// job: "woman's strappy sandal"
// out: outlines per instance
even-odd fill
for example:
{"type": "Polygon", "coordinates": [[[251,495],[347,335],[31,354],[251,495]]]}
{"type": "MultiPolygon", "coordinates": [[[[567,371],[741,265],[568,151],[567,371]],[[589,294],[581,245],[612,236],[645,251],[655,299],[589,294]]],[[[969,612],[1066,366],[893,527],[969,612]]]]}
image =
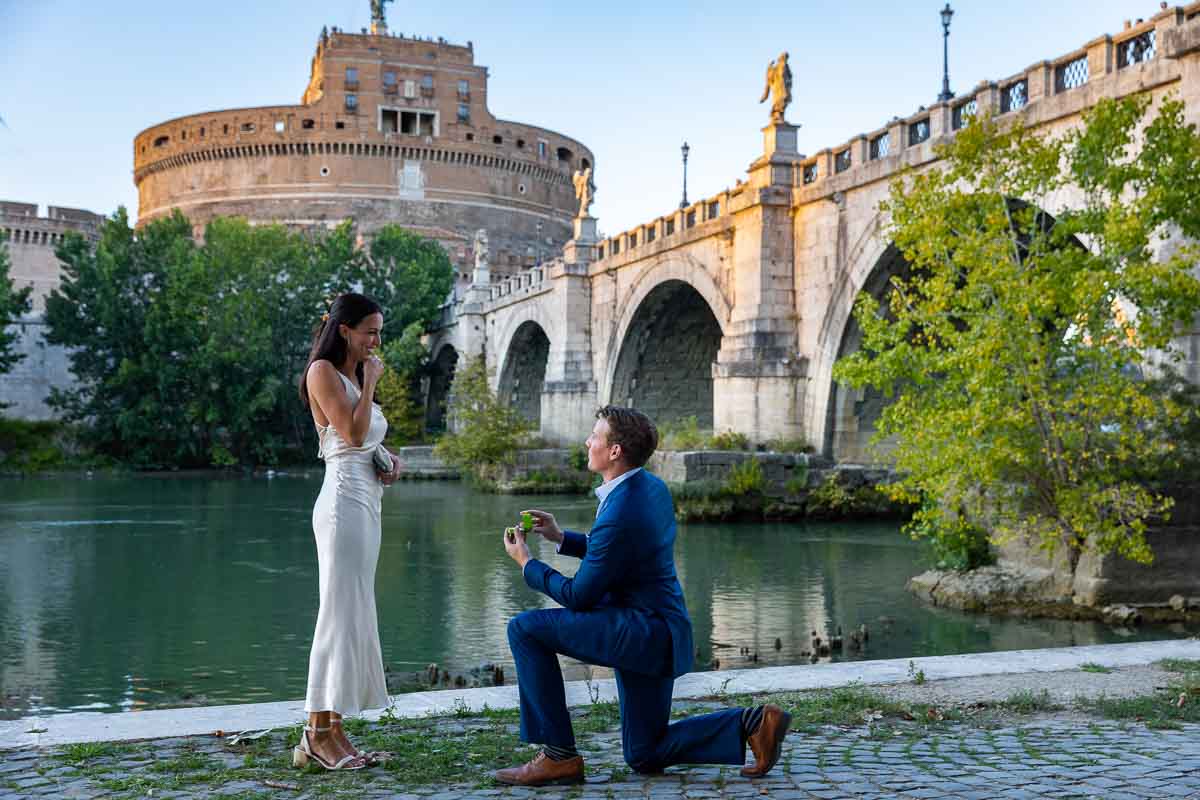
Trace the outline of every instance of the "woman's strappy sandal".
{"type": "MultiPolygon", "coordinates": [[[[374,751],[364,752],[360,751],[347,739],[347,743],[355,754],[366,759],[367,766],[376,766],[392,758],[394,754],[388,751],[374,751]]],[[[342,727],[342,720],[331,720],[331,726],[342,727]]]]}
{"type": "Polygon", "coordinates": [[[329,732],[332,726],[315,728],[305,725],[299,744],[293,748],[293,767],[305,767],[310,759],[326,770],[359,770],[368,766],[368,761],[364,756],[353,754],[347,755],[337,762],[332,764],[313,751],[310,744],[308,734],[312,732],[329,732]]]}

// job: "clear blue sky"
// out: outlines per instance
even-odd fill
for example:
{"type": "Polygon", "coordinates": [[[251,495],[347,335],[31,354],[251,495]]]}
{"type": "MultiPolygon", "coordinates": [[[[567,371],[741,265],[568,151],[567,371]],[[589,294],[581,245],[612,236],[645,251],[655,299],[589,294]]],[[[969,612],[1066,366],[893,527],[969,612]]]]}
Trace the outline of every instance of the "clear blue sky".
{"type": "MultiPolygon", "coordinates": [[[[595,213],[604,232],[615,233],[675,208],[680,201],[680,143],[690,142],[689,200],[731,187],[760,151],[767,106],[758,104],[767,63],[781,51],[789,51],[794,80],[789,120],[802,125],[799,145],[804,153],[835,145],[935,100],[942,77],[940,8],[945,0],[741,2],[613,2],[580,5],[540,0],[509,4],[475,0],[417,3],[400,1],[387,6],[391,30],[474,42],[477,62],[490,68],[489,107],[496,116],[557,129],[586,143],[597,156],[595,213]]],[[[135,215],[137,203],[132,177],[132,139],[139,130],[172,117],[216,109],[300,102],[317,36],[323,24],[354,30],[369,24],[369,0],[90,0],[0,0],[0,195],[2,199],[88,208],[107,215],[123,204],[135,215]]],[[[1124,20],[1158,13],[1158,0],[956,0],[950,40],[951,87],[958,91],[1015,74],[1035,62],[1065,54],[1101,34],[1120,32],[1124,20]]]]}

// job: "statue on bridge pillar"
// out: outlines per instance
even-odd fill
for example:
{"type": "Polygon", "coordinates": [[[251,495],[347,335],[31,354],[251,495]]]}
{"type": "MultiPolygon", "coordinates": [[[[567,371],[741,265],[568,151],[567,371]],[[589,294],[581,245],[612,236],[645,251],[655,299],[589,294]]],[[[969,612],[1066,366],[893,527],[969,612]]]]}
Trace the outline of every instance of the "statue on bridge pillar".
{"type": "Polygon", "coordinates": [[[574,171],[573,180],[576,198],[581,202],[577,216],[581,218],[588,218],[590,205],[592,204],[595,187],[591,179],[592,170],[590,166],[583,171],[574,171]]]}
{"type": "Polygon", "coordinates": [[[765,102],[770,95],[774,95],[771,108],[771,119],[773,123],[785,123],[785,111],[791,100],[792,73],[788,65],[788,54],[785,50],[777,60],[772,60],[769,64],[766,76],[766,84],[759,102],[765,102]]]}
{"type": "Polygon", "coordinates": [[[487,286],[490,282],[489,246],[487,230],[481,228],[476,231],[473,244],[474,262],[473,286],[487,286]]]}

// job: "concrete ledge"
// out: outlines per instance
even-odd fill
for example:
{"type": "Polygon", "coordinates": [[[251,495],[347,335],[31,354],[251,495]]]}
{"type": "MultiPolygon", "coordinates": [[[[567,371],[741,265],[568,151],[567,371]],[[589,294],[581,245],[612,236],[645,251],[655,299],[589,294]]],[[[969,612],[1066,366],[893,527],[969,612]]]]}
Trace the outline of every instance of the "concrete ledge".
{"type": "MultiPolygon", "coordinates": [[[[107,714],[85,712],[28,717],[13,721],[0,721],[0,741],[13,748],[36,747],[98,741],[118,741],[200,735],[289,726],[300,723],[305,716],[302,700],[267,703],[107,714]]],[[[1200,639],[1176,640],[912,658],[911,662],[931,681],[990,675],[1041,673],[1075,669],[1089,662],[1111,667],[1148,665],[1166,658],[1200,659],[1200,639]]],[[[677,679],[673,696],[678,699],[697,698],[723,693],[751,693],[832,688],[850,684],[883,685],[909,681],[909,659],[884,660],[692,673],[677,679]]],[[[409,718],[450,714],[458,710],[509,709],[519,705],[516,685],[500,687],[422,692],[393,696],[391,712],[398,717],[409,718]]],[[[567,702],[575,707],[593,702],[586,682],[567,682],[567,702]]],[[[616,700],[615,681],[610,679],[591,682],[600,700],[616,700]]],[[[383,711],[364,713],[366,719],[378,719],[383,711]]],[[[1030,688],[1036,688],[1036,680],[1030,680],[1030,688]]]]}

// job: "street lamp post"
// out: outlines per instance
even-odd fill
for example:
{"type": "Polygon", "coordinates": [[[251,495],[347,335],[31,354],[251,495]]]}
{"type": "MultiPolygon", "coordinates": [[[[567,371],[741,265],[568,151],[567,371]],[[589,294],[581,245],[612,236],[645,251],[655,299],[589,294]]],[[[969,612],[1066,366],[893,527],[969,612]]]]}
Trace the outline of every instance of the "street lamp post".
{"type": "Polygon", "coordinates": [[[942,90],[938,97],[939,102],[948,101],[954,96],[949,87],[948,68],[948,39],[951,20],[954,13],[948,1],[940,13],[944,34],[944,69],[942,90]]]}
{"type": "Polygon", "coordinates": [[[690,148],[685,140],[681,148],[683,167],[683,192],[680,207],[682,209],[688,205],[687,196],[687,164],[690,148]]]}

